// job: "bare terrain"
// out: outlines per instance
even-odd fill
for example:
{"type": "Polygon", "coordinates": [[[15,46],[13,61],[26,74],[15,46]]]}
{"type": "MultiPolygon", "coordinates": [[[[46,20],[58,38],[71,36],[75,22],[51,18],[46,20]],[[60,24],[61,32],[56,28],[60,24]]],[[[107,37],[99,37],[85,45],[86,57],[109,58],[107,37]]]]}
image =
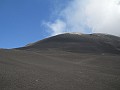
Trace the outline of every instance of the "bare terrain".
{"type": "Polygon", "coordinates": [[[41,40],[35,43],[30,44],[24,47],[12,49],[0,49],[0,90],[120,90],[120,37],[115,36],[111,35],[101,34],[79,34],[65,33],[67,34],[62,34],[41,40]]]}

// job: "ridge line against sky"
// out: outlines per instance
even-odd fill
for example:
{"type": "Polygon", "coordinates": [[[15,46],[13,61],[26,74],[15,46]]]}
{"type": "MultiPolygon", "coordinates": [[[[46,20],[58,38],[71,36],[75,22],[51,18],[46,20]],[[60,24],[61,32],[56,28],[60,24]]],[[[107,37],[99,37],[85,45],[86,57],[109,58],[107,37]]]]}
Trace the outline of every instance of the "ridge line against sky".
{"type": "Polygon", "coordinates": [[[115,35],[120,36],[120,0],[0,0],[0,48],[13,48],[25,46],[27,44],[43,39],[52,35],[55,35],[66,32],[70,32],[91,33],[106,33],[115,35]]]}
{"type": "Polygon", "coordinates": [[[120,0],[71,0],[66,6],[66,7],[59,11],[59,9],[57,15],[58,18],[53,21],[49,21],[42,23],[45,25],[46,25],[48,31],[51,32],[52,35],[54,35],[66,32],[74,32],[91,33],[105,33],[120,36],[120,0]]]}

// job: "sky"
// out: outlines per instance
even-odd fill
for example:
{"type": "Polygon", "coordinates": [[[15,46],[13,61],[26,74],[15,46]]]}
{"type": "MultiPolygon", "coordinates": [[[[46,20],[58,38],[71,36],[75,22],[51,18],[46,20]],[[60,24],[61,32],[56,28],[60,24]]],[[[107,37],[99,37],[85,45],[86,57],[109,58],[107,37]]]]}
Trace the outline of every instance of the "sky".
{"type": "Polygon", "coordinates": [[[88,33],[104,33],[116,35],[116,36],[120,36],[120,0],[0,0],[0,48],[13,48],[25,46],[25,45],[51,36],[67,32],[77,32],[90,34],[88,33]]]}

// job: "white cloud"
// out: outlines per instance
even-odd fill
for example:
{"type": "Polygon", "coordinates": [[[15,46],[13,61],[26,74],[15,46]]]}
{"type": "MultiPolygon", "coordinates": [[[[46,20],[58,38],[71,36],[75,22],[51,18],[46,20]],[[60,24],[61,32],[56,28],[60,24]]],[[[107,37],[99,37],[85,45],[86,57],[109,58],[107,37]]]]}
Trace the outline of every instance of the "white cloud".
{"type": "Polygon", "coordinates": [[[107,33],[116,35],[120,36],[120,7],[119,3],[120,1],[118,0],[91,0],[87,5],[85,11],[86,9],[85,13],[87,16],[88,17],[87,22],[86,22],[89,27],[93,28],[93,32],[102,33],[107,33]]]}
{"type": "Polygon", "coordinates": [[[45,24],[50,28],[51,32],[52,30],[52,35],[55,35],[60,34],[64,32],[66,27],[66,23],[61,20],[57,19],[54,23],[49,22],[45,24]]]}
{"type": "Polygon", "coordinates": [[[96,33],[106,33],[120,36],[120,0],[73,0],[62,10],[61,10],[58,16],[58,19],[56,19],[55,22],[49,22],[46,24],[49,28],[49,30],[51,30],[53,35],[58,34],[65,32],[76,32],[89,33],[88,31],[92,28],[91,32],[96,33]]]}

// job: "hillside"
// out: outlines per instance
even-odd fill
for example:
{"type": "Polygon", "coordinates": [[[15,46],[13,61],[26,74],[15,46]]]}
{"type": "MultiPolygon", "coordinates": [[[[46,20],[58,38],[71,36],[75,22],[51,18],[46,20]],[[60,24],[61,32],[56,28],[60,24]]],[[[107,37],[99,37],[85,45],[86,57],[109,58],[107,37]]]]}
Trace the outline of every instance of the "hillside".
{"type": "Polygon", "coordinates": [[[120,54],[120,37],[115,36],[111,35],[102,34],[98,33],[97,35],[97,33],[93,34],[87,34],[71,33],[67,33],[58,35],[48,38],[44,39],[39,41],[26,46],[26,47],[19,48],[19,49],[24,50],[42,50],[53,49],[57,49],[71,52],[86,53],[116,53],[120,54]]]}
{"type": "Polygon", "coordinates": [[[97,33],[93,34],[88,34],[70,33],[66,33],[47,38],[31,44],[27,45],[23,47],[12,49],[0,49],[0,90],[120,90],[120,37],[115,36],[97,33]]]}

